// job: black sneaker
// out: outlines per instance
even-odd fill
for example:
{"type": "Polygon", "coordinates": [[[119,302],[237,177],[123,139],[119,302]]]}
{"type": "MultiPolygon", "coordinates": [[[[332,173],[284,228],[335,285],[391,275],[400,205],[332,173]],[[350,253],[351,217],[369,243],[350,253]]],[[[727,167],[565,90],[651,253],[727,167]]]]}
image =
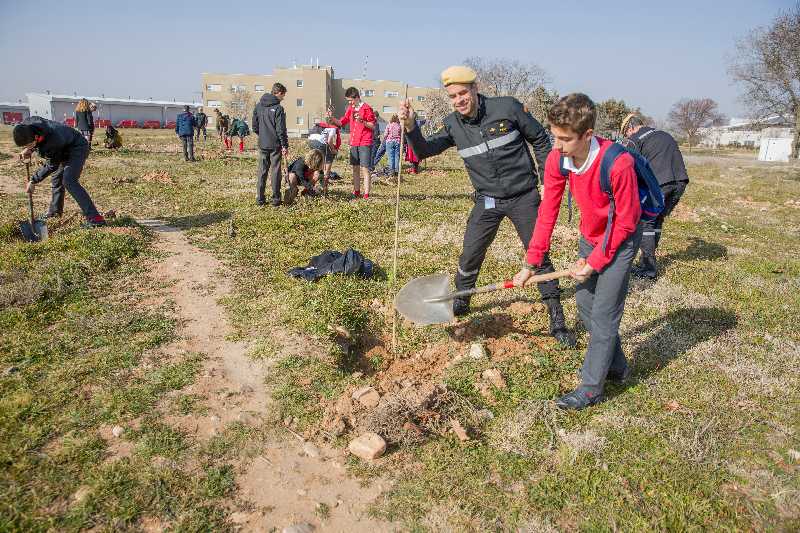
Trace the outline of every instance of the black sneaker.
{"type": "Polygon", "coordinates": [[[631,266],[631,275],[638,278],[643,279],[650,281],[655,281],[657,277],[657,273],[650,270],[637,265],[631,266]]]}
{"type": "Polygon", "coordinates": [[[271,206],[273,207],[277,207],[281,205],[282,204],[281,200],[277,199],[273,199],[271,202],[271,206]]]}
{"type": "Polygon", "coordinates": [[[454,316],[464,316],[470,312],[470,300],[467,298],[455,298],[452,305],[454,316]]]}
{"type": "Polygon", "coordinates": [[[602,393],[592,393],[582,388],[579,388],[571,392],[562,396],[556,400],[556,406],[561,409],[566,410],[580,410],[597,404],[603,401],[604,397],[602,393]]]}
{"type": "Polygon", "coordinates": [[[56,213],[51,212],[47,212],[44,216],[43,218],[46,219],[55,218],[59,218],[63,215],[62,214],[61,212],[54,212],[56,213]]]}

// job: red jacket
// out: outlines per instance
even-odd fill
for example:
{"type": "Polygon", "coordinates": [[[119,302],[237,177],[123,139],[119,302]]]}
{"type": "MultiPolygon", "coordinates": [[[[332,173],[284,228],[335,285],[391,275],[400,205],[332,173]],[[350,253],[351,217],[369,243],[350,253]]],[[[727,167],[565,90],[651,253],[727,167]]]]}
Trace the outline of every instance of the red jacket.
{"type": "MultiPolygon", "coordinates": [[[[354,108],[349,105],[344,116],[340,121],[342,127],[352,122],[350,130],[350,146],[371,146],[373,142],[373,130],[366,127],[363,123],[352,119],[354,108]]],[[[358,114],[364,122],[370,122],[375,123],[376,119],[375,115],[371,107],[367,104],[363,102],[359,105],[358,114]]]]}
{"type": "MultiPolygon", "coordinates": [[[[636,230],[641,214],[638,191],[637,177],[635,173],[633,158],[628,154],[622,154],[616,160],[610,171],[611,188],[615,201],[614,216],[605,254],[601,248],[606,228],[610,199],[600,186],[600,164],[605,151],[613,142],[596,136],[600,149],[599,154],[585,173],[579,175],[569,171],[569,185],[572,195],[580,210],[580,233],[595,248],[586,261],[596,271],[602,271],[613,259],[619,246],[636,230]]],[[[560,174],[560,151],[552,150],[546,160],[544,176],[544,191],[535,228],[527,253],[527,262],[532,265],[540,265],[544,255],[550,248],[552,231],[556,223],[567,178],[560,174]]]]}

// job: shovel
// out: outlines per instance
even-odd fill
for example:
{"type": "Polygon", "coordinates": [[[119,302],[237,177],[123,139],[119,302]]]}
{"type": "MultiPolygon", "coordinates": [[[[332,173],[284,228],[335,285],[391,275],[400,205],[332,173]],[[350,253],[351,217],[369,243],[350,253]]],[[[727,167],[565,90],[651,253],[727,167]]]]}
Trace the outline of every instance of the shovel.
{"type": "MultiPolygon", "coordinates": [[[[454,319],[451,301],[456,298],[506,289],[514,288],[513,281],[509,280],[480,287],[452,292],[448,289],[450,285],[449,275],[440,273],[413,279],[406,284],[396,295],[394,303],[396,310],[405,318],[416,324],[425,325],[448,323],[454,319]]],[[[570,270],[564,270],[555,272],[533,276],[527,281],[526,285],[547,281],[569,276],[570,270]]]]}
{"type": "MultiPolygon", "coordinates": [[[[48,236],[48,232],[46,224],[43,220],[36,220],[34,216],[32,192],[28,192],[29,216],[29,220],[21,223],[20,225],[20,229],[24,238],[28,242],[37,242],[46,240],[48,236]]],[[[26,168],[28,181],[30,184],[30,163],[26,163],[26,168]]]]}

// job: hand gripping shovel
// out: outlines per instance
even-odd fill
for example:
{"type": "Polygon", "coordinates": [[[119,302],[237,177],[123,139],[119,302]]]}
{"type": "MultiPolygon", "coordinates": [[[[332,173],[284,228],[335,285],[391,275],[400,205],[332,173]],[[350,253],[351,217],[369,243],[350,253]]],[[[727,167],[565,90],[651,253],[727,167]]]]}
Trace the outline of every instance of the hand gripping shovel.
{"type": "MultiPolygon", "coordinates": [[[[48,230],[45,222],[41,220],[36,220],[34,216],[32,192],[28,192],[29,216],[29,220],[21,223],[20,228],[24,238],[28,242],[36,242],[46,240],[48,236],[48,230]]],[[[30,184],[30,164],[26,162],[26,168],[28,181],[30,184]]]]}
{"type": "MultiPolygon", "coordinates": [[[[396,310],[405,318],[416,324],[425,325],[447,323],[453,320],[454,316],[451,303],[454,298],[506,289],[514,288],[513,281],[509,280],[485,286],[453,292],[449,291],[450,282],[448,274],[435,274],[414,279],[410,281],[397,293],[394,303],[396,310]]],[[[526,282],[526,286],[532,284],[556,279],[569,276],[569,269],[551,273],[533,276],[526,282]]]]}

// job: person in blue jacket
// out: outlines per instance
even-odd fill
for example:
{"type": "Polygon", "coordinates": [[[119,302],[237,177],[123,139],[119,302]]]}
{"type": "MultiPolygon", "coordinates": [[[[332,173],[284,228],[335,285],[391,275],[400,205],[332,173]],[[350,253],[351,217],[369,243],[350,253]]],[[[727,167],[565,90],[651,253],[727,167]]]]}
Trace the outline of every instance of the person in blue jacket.
{"type": "Polygon", "coordinates": [[[182,113],[177,116],[175,130],[176,134],[181,138],[185,160],[193,162],[196,161],[194,154],[194,141],[195,119],[187,104],[182,113]]]}

